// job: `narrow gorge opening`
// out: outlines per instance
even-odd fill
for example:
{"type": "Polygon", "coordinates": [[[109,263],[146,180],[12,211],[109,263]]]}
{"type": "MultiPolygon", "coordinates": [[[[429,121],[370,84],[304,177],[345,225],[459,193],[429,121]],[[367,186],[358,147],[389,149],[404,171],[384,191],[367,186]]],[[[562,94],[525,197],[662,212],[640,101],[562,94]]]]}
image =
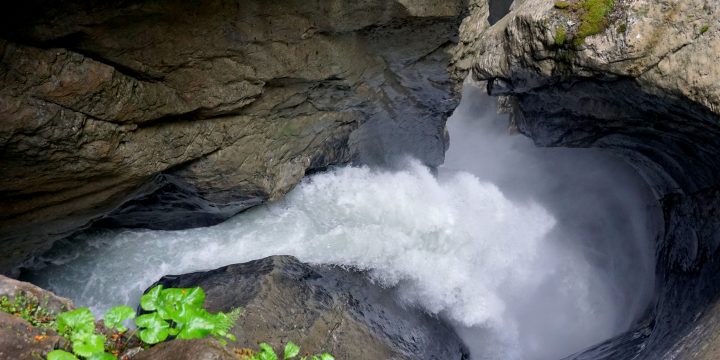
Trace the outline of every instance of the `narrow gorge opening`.
{"type": "Polygon", "coordinates": [[[598,150],[536,148],[528,138],[508,132],[508,116],[498,115],[495,100],[468,85],[460,105],[448,122],[450,147],[436,175],[416,161],[408,158],[397,171],[363,167],[340,167],[308,177],[281,201],[256,207],[216,226],[176,231],[128,229],[93,229],[62,241],[23,272],[23,278],[100,312],[118,302],[135,305],[142,291],[164,275],[210,269],[274,255],[293,255],[306,262],[339,265],[366,270],[374,281],[392,289],[400,301],[450,320],[471,351],[472,359],[550,359],[563,357],[628,330],[645,312],[654,292],[654,231],[659,215],[650,191],[628,165],[598,150]]]}

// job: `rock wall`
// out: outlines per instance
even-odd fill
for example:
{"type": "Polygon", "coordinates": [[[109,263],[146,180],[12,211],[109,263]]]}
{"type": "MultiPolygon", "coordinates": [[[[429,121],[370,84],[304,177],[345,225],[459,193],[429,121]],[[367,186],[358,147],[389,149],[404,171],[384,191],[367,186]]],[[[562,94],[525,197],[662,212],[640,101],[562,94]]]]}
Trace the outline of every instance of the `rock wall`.
{"type": "Polygon", "coordinates": [[[447,144],[444,121],[457,103],[445,68],[465,6],[464,0],[270,1],[160,1],[28,0],[0,10],[0,239],[5,256],[0,259],[0,272],[7,272],[23,260],[47,248],[52,241],[101,219],[104,225],[178,228],[212,224],[259,202],[277,199],[292,188],[306,173],[349,161],[389,165],[397,155],[411,154],[431,166],[441,164],[447,144]]]}
{"type": "Polygon", "coordinates": [[[512,113],[513,125],[541,146],[599,147],[622,157],[635,167],[652,188],[663,211],[663,223],[658,225],[657,257],[659,282],[656,299],[647,317],[639,320],[636,327],[625,334],[572,357],[576,359],[714,359],[720,356],[720,301],[718,246],[720,238],[720,66],[714,64],[720,45],[719,2],[701,0],[617,1],[606,16],[600,33],[581,39],[578,35],[583,13],[578,0],[569,1],[570,6],[562,9],[550,0],[515,1],[510,14],[491,27],[484,21],[486,8],[481,5],[471,6],[471,13],[461,24],[460,42],[454,51],[451,70],[457,80],[463,79],[469,72],[473,81],[485,87],[491,95],[499,96],[501,105],[512,113]]]}

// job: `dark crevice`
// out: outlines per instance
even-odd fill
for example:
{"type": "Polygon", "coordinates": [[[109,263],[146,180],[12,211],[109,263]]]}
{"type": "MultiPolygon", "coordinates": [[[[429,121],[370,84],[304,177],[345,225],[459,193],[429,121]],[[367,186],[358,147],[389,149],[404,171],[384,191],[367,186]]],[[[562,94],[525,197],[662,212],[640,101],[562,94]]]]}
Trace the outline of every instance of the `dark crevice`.
{"type": "Polygon", "coordinates": [[[506,15],[509,13],[513,0],[489,0],[489,16],[488,20],[491,25],[496,23],[506,15]]]}
{"type": "Polygon", "coordinates": [[[5,36],[6,40],[22,45],[46,50],[60,48],[79,54],[87,58],[111,67],[116,71],[121,74],[139,81],[146,82],[156,82],[164,80],[164,74],[159,74],[153,75],[114,61],[92,51],[84,48],[82,45],[88,35],[80,31],[54,39],[45,41],[40,41],[28,39],[21,39],[5,36]]]}

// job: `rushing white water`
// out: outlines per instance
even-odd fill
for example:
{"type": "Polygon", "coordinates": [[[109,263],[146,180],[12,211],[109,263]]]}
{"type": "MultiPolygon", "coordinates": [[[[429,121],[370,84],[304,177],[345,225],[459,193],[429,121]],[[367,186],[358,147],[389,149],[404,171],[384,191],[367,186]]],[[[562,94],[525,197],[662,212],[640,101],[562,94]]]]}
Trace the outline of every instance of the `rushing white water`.
{"type": "MultiPolygon", "coordinates": [[[[646,256],[646,234],[626,212],[641,213],[623,208],[608,218],[605,214],[614,197],[605,193],[593,204],[578,205],[598,207],[587,214],[564,205],[589,197],[572,198],[542,177],[548,173],[521,162],[516,142],[474,144],[488,134],[486,126],[479,127],[482,133],[453,145],[448,155],[448,165],[436,176],[415,161],[408,161],[403,170],[375,170],[363,167],[344,167],[307,178],[283,200],[249,210],[217,226],[179,231],[121,230],[100,230],[79,235],[43,256],[49,267],[29,273],[27,278],[99,311],[118,303],[135,304],[142,291],[163,275],[209,269],[278,254],[293,255],[308,262],[351,266],[369,270],[372,278],[386,287],[395,287],[401,300],[452,320],[472,351],[473,359],[547,359],[563,356],[624,330],[645,306],[652,282],[652,261],[646,256]],[[485,168],[484,178],[506,184],[502,191],[496,185],[478,178],[485,168]],[[469,162],[473,164],[469,172],[456,169],[469,162]],[[618,216],[626,219],[620,226],[612,221],[618,216]],[[594,233],[587,232],[586,226],[595,227],[594,233]],[[606,242],[598,240],[608,236],[614,240],[606,242]],[[527,186],[545,190],[535,193],[527,186]]],[[[473,133],[470,117],[453,119],[465,135],[473,133]]],[[[617,195],[625,202],[630,194],[617,195]]],[[[492,132],[492,137],[506,137],[492,132]]]]}

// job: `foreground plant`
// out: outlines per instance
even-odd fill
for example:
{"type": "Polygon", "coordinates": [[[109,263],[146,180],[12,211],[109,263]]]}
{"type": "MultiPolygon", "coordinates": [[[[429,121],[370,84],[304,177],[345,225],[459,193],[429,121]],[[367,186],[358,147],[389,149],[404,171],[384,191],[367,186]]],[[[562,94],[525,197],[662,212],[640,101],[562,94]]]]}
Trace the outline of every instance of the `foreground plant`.
{"type": "MultiPolygon", "coordinates": [[[[112,360],[116,359],[115,355],[105,351],[106,336],[97,332],[94,315],[88,308],[84,307],[75,310],[61,313],[57,317],[57,332],[71,341],[73,353],[62,350],[55,350],[48,353],[48,360],[77,360],[78,356],[93,360],[112,360]]],[[[117,306],[109,310],[103,318],[108,320],[105,326],[109,329],[115,329],[122,332],[128,329],[122,325],[123,321],[133,318],[136,314],[132,309],[126,306],[117,306]]]]}
{"type": "MultiPolygon", "coordinates": [[[[171,288],[165,289],[160,285],[153,288],[141,297],[141,308],[148,313],[139,316],[134,320],[138,330],[129,337],[136,335],[147,346],[167,340],[170,336],[180,339],[199,339],[212,335],[225,345],[225,339],[235,340],[234,336],[229,332],[239,317],[241,309],[236,309],[227,314],[221,312],[213,314],[204,309],[205,293],[201,288],[171,288]]],[[[62,313],[57,318],[57,331],[71,341],[73,353],[62,350],[54,350],[48,354],[48,360],[71,360],[80,357],[92,360],[109,360],[116,359],[116,355],[106,351],[106,336],[97,332],[94,315],[85,307],[62,313]]],[[[102,318],[106,329],[117,331],[121,334],[128,330],[124,322],[136,317],[136,311],[125,305],[111,308],[102,318]]]]}
{"type": "MultiPolygon", "coordinates": [[[[204,309],[205,293],[201,288],[164,288],[160,285],[154,287],[141,297],[141,307],[146,313],[136,317],[136,310],[124,305],[114,307],[107,311],[102,318],[104,327],[113,341],[108,342],[107,336],[99,331],[94,314],[86,307],[60,313],[57,317],[39,305],[38,301],[18,295],[12,301],[5,297],[0,297],[0,310],[23,318],[38,326],[54,330],[69,340],[72,348],[72,352],[59,349],[48,353],[47,360],[117,360],[117,356],[135,335],[145,347],[173,338],[182,339],[199,339],[212,336],[226,346],[226,338],[235,342],[236,337],[229,332],[239,317],[241,309],[237,308],[228,313],[219,312],[214,314],[204,309]],[[125,323],[135,318],[136,330],[126,334],[128,328],[125,323]]],[[[250,351],[238,353],[243,360],[276,360],[280,359],[269,344],[261,343],[259,352],[250,351]]],[[[300,348],[291,342],[285,346],[282,360],[296,359],[300,352],[300,348]]],[[[333,356],[327,353],[303,356],[297,360],[334,360],[333,356]]]]}
{"type": "MultiPolygon", "coordinates": [[[[292,342],[286,344],[283,353],[283,357],[279,358],[278,356],[270,345],[266,343],[259,343],[260,350],[257,352],[248,351],[239,353],[243,360],[287,360],[296,358],[300,352],[300,347],[292,342]]],[[[334,360],[334,357],[328,353],[324,353],[322,354],[302,356],[299,360],[334,360]]]]}
{"type": "Polygon", "coordinates": [[[180,339],[199,339],[209,336],[213,336],[224,344],[228,343],[224,339],[235,341],[236,337],[229,332],[239,317],[241,309],[236,309],[227,314],[220,312],[213,314],[204,309],[205,295],[204,291],[199,287],[182,289],[178,288],[163,289],[162,284],[153,288],[141,297],[141,309],[151,312],[140,316],[135,320],[138,327],[138,337],[147,344],[154,344],[166,340],[170,335],[180,339]]]}
{"type": "Polygon", "coordinates": [[[36,297],[23,293],[19,293],[11,299],[7,296],[0,296],[0,311],[14,315],[27,321],[33,326],[44,329],[55,329],[55,314],[51,311],[47,309],[47,298],[40,302],[36,297]]]}

